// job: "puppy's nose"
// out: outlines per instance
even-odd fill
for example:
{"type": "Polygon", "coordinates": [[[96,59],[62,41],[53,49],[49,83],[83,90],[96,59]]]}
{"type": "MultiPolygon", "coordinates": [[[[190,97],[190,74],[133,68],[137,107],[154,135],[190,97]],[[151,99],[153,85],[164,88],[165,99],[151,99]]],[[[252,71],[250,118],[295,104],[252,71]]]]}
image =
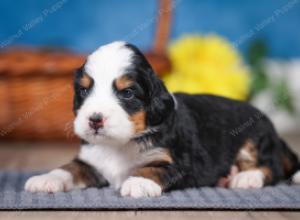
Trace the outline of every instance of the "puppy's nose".
{"type": "Polygon", "coordinates": [[[96,130],[102,127],[103,127],[103,115],[100,113],[94,113],[93,115],[89,117],[89,126],[94,129],[96,130]]]}

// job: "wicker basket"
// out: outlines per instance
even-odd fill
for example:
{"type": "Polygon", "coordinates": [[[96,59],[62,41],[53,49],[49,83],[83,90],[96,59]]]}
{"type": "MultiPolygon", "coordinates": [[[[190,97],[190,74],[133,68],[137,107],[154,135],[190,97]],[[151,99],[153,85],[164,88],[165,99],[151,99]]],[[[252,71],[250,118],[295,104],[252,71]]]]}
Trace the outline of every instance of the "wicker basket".
{"type": "MultiPolygon", "coordinates": [[[[73,94],[72,85],[73,73],[75,69],[82,65],[85,59],[85,55],[71,53],[66,51],[50,50],[35,50],[27,48],[16,48],[3,51],[0,54],[0,102],[2,106],[0,109],[0,138],[14,140],[47,140],[51,141],[64,140],[73,141],[77,139],[73,136],[72,120],[73,122],[72,104],[73,94]]],[[[162,73],[170,69],[170,63],[165,53],[165,47],[168,41],[171,17],[171,0],[161,0],[159,6],[157,29],[153,47],[146,55],[150,62],[158,73],[162,73]]]]}

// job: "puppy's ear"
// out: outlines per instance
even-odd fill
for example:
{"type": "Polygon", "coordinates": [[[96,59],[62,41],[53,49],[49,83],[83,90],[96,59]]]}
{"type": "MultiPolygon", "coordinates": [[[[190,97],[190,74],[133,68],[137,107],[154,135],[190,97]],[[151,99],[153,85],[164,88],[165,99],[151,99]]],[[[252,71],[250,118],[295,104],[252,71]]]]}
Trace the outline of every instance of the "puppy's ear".
{"type": "Polygon", "coordinates": [[[154,126],[159,124],[173,112],[175,105],[173,98],[166,88],[162,81],[157,76],[152,69],[146,72],[148,72],[148,83],[149,81],[148,90],[150,99],[149,100],[149,104],[147,108],[147,124],[151,126],[154,126]]]}
{"type": "Polygon", "coordinates": [[[126,44],[126,47],[133,51],[134,55],[132,58],[134,65],[133,69],[129,70],[130,71],[139,73],[138,81],[146,91],[146,115],[147,125],[153,126],[161,123],[174,109],[175,104],[173,99],[171,95],[167,90],[163,83],[158,77],[149,63],[145,57],[138,48],[131,44],[126,44]]]}

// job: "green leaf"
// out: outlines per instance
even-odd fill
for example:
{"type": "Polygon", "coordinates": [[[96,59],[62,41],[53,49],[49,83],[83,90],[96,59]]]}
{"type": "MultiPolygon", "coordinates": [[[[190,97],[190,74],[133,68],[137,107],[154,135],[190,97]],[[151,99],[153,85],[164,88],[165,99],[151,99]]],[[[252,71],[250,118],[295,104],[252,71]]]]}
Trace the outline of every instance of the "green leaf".
{"type": "Polygon", "coordinates": [[[261,92],[267,88],[269,87],[269,80],[267,76],[263,71],[257,70],[252,74],[251,91],[251,95],[252,97],[257,94],[261,92]]]}
{"type": "Polygon", "coordinates": [[[268,77],[264,70],[263,61],[264,59],[267,55],[267,47],[264,41],[262,40],[255,40],[250,46],[247,52],[247,58],[251,68],[251,75],[252,79],[251,84],[251,89],[250,98],[258,94],[270,86],[268,77]]]}
{"type": "Polygon", "coordinates": [[[247,57],[250,65],[255,66],[261,65],[261,61],[267,56],[267,47],[264,41],[259,39],[252,42],[252,43],[249,48],[247,53],[247,57]]]}
{"type": "Polygon", "coordinates": [[[284,80],[281,81],[273,87],[274,92],[274,96],[275,106],[276,106],[285,110],[292,114],[295,113],[295,107],[293,103],[293,98],[290,90],[286,81],[284,80]]]}

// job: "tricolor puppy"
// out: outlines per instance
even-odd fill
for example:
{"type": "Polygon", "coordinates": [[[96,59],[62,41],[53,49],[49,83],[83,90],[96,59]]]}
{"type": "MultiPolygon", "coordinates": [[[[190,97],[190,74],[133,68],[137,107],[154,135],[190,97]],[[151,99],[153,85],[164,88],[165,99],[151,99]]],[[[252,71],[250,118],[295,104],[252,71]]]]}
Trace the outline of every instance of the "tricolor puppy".
{"type": "Polygon", "coordinates": [[[87,58],[86,63],[76,72],[74,86],[75,93],[74,102],[74,110],[76,117],[74,122],[75,132],[82,140],[81,149],[76,159],[65,165],[48,173],[30,178],[25,185],[25,190],[33,192],[50,192],[67,191],[77,188],[112,186],[120,190],[121,196],[142,197],[151,197],[158,196],[165,191],[190,187],[216,186],[220,179],[228,176],[232,167],[237,168],[237,173],[229,178],[228,186],[232,188],[258,188],[289,178],[296,183],[300,183],[300,167],[297,157],[278,136],[271,123],[266,117],[256,109],[246,103],[215,96],[205,95],[170,94],[140,51],[135,46],[122,42],[115,42],[99,48],[87,58]]]}

